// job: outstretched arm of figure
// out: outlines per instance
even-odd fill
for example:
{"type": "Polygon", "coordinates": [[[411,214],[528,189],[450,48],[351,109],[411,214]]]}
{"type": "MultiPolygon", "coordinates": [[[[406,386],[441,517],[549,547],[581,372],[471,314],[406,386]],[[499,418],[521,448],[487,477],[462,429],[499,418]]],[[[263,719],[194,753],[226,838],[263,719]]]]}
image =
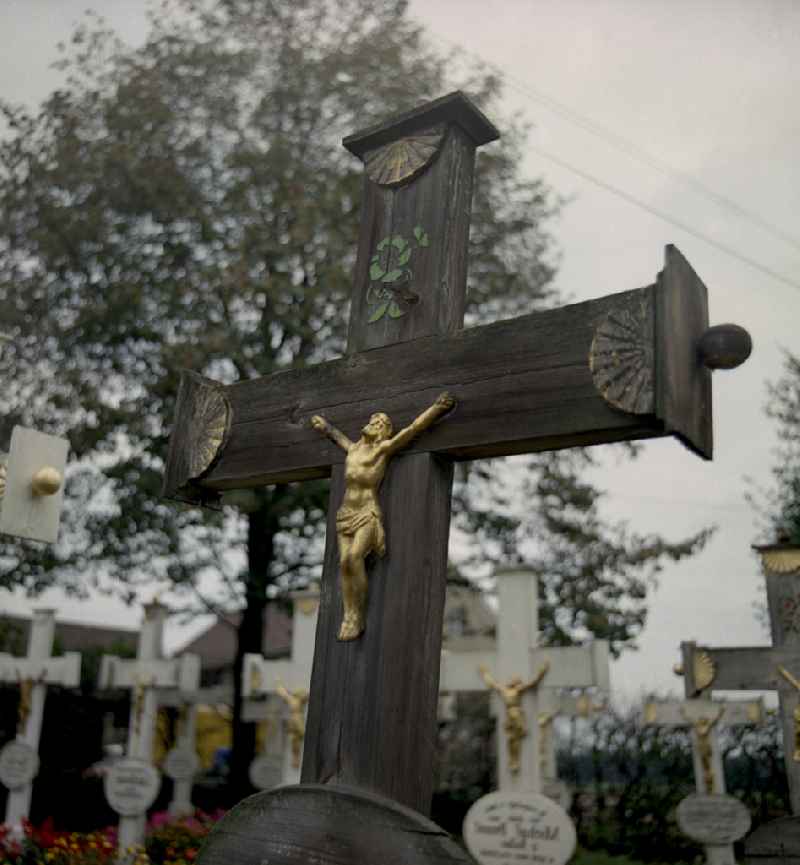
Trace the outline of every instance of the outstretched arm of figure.
{"type": "Polygon", "coordinates": [[[484,682],[488,687],[502,693],[502,688],[493,678],[485,665],[481,664],[478,669],[484,682]]]}
{"type": "Polygon", "coordinates": [[[318,415],[314,415],[311,419],[311,426],[316,430],[324,434],[346,452],[353,446],[353,442],[348,439],[347,436],[331,424],[324,418],[318,415]]]}
{"type": "Polygon", "coordinates": [[[291,705],[292,699],[293,699],[291,693],[285,688],[283,684],[278,684],[276,688],[276,692],[287,704],[291,705]]]}
{"type": "Polygon", "coordinates": [[[432,406],[424,411],[408,426],[404,428],[386,442],[384,446],[387,453],[393,454],[407,445],[418,435],[433,424],[437,419],[451,410],[455,404],[455,400],[451,397],[449,393],[445,392],[438,397],[432,406]]]}
{"type": "Polygon", "coordinates": [[[537,688],[540,683],[549,670],[550,666],[549,660],[546,660],[534,678],[522,686],[520,693],[537,688]]]}

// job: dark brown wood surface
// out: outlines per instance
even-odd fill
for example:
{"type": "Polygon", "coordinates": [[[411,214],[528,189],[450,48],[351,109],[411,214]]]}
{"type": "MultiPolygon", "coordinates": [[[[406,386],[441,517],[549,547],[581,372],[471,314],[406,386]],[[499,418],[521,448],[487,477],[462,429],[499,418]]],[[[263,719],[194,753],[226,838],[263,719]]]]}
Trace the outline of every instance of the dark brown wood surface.
{"type": "Polygon", "coordinates": [[[688,446],[706,459],[712,459],[713,444],[711,371],[703,365],[699,349],[700,341],[708,326],[707,289],[688,262],[676,247],[668,244],[664,269],[659,275],[656,309],[656,391],[657,413],[663,420],[666,432],[677,434],[688,446]]]}
{"type": "Polygon", "coordinates": [[[800,865],[800,816],[786,816],[762,825],[745,840],[745,865],[800,865]]]}
{"type": "Polygon", "coordinates": [[[254,795],[242,801],[218,822],[204,843],[197,861],[200,865],[364,865],[475,865],[472,857],[438,826],[414,811],[363,791],[331,786],[303,785],[286,787],[254,795]]]}
{"type": "Polygon", "coordinates": [[[310,427],[310,416],[320,413],[350,436],[356,436],[374,410],[387,411],[397,428],[411,420],[443,390],[450,390],[458,402],[454,411],[410,446],[413,452],[433,451],[458,459],[470,459],[661,435],[664,427],[653,415],[634,415],[612,407],[597,391],[587,362],[596,324],[632,294],[647,294],[647,288],[466,330],[450,336],[419,339],[412,344],[395,344],[305,369],[288,370],[266,378],[239,383],[224,389],[234,409],[230,441],[213,469],[201,482],[204,487],[218,490],[327,476],[331,465],[343,462],[343,452],[310,427]]]}
{"type": "Polygon", "coordinates": [[[437,334],[450,333],[462,327],[466,291],[467,247],[471,206],[475,145],[455,126],[447,131],[439,156],[425,173],[424,181],[392,189],[379,186],[365,176],[361,225],[350,314],[348,353],[437,334]],[[380,241],[387,236],[399,235],[414,243],[413,229],[420,225],[427,233],[429,246],[414,250],[410,264],[414,274],[408,286],[419,298],[401,318],[393,319],[387,315],[376,322],[368,323],[369,309],[365,300],[370,279],[370,261],[380,241]]]}
{"type": "Polygon", "coordinates": [[[437,711],[443,609],[445,596],[452,464],[429,454],[399,455],[390,463],[380,494],[386,529],[387,556],[370,560],[367,624],[361,639],[340,643],[336,638],[342,615],[335,523],[335,514],[343,493],[342,469],[335,470],[330,502],[324,572],[316,640],[302,776],[304,782],[356,784],[388,796],[423,813],[429,812],[437,734],[437,711]]]}

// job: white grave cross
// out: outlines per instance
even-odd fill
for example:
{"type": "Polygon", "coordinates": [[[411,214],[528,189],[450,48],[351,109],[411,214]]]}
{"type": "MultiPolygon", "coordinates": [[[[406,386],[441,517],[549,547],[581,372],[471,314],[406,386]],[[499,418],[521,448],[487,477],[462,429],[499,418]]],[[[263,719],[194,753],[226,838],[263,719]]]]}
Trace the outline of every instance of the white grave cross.
{"type": "Polygon", "coordinates": [[[34,613],[30,631],[27,657],[22,659],[0,653],[0,682],[20,684],[19,722],[17,738],[0,750],[0,782],[9,788],[6,810],[6,822],[17,835],[21,830],[21,821],[29,815],[33,779],[38,771],[38,753],[47,685],[57,684],[67,687],[79,686],[81,658],[80,653],[67,653],[60,657],[51,657],[55,628],[55,612],[49,609],[38,609],[34,613]]]}
{"type": "Polygon", "coordinates": [[[168,610],[164,605],[154,602],[145,606],[145,615],[135,660],[124,660],[114,656],[102,656],[99,688],[131,688],[132,694],[126,758],[113,766],[106,777],[105,790],[111,807],[120,814],[119,835],[119,848],[121,856],[130,845],[140,844],[144,837],[146,812],[157,796],[160,786],[160,776],[152,764],[153,746],[159,701],[158,691],[169,690],[191,695],[199,689],[200,661],[197,655],[185,654],[176,659],[165,659],[163,655],[163,632],[168,610]]]}
{"type": "MultiPolygon", "coordinates": [[[[535,575],[524,569],[498,571],[498,617],[496,650],[443,651],[440,678],[440,691],[478,691],[486,687],[479,671],[483,666],[500,686],[517,677],[525,684],[541,678],[537,685],[542,688],[596,688],[607,693],[609,689],[608,642],[595,641],[585,646],[543,648],[539,647],[538,616],[538,589],[535,575]]],[[[520,705],[527,733],[520,741],[518,771],[512,771],[507,739],[501,719],[506,720],[506,706],[498,694],[493,694],[493,710],[498,719],[498,788],[502,791],[532,791],[538,793],[542,791],[538,719],[539,711],[538,688],[530,687],[520,695],[520,705]]]]}
{"type": "MultiPolygon", "coordinates": [[[[306,591],[293,593],[293,622],[291,655],[290,659],[268,660],[257,654],[245,654],[243,665],[242,697],[246,700],[243,717],[252,721],[264,719],[263,704],[254,703],[251,698],[264,695],[278,695],[284,702],[289,713],[286,722],[286,736],[280,731],[283,747],[282,784],[299,784],[304,734],[304,720],[313,662],[319,600],[318,589],[306,591]]],[[[260,787],[258,771],[251,771],[251,780],[260,787]]],[[[255,761],[268,762],[269,758],[264,753],[255,761]]]]}
{"type": "MultiPolygon", "coordinates": [[[[761,700],[733,701],[726,702],[700,699],[696,700],[651,700],[645,704],[642,714],[643,725],[670,727],[691,727],[694,773],[697,793],[702,794],[701,807],[705,796],[722,796],[726,793],[724,771],[719,741],[719,727],[762,723],[764,718],[764,710],[761,700]]],[[[732,843],[705,844],[707,861],[711,865],[734,865],[735,861],[732,843]]],[[[692,801],[685,806],[691,811],[692,801]]]]}

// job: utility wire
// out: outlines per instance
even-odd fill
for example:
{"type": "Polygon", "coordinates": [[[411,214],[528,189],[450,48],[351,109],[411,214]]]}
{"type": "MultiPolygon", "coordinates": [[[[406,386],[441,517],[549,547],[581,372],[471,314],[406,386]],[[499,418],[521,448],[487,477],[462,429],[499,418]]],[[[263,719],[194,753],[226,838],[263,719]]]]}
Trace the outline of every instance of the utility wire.
{"type": "Polygon", "coordinates": [[[528,148],[542,156],[588,181],[602,188],[697,238],[768,276],[800,291],[800,282],[799,282],[743,254],[699,230],[694,228],[665,212],[653,207],[642,200],[619,188],[569,163],[557,156],[534,145],[528,144],[528,148]]]}
{"type": "Polygon", "coordinates": [[[480,62],[507,81],[521,93],[530,99],[540,103],[580,128],[606,141],[632,157],[696,191],[721,207],[728,210],[758,226],[766,232],[800,250],[800,240],[758,214],[744,207],[729,197],[714,190],[694,177],[651,154],[628,139],[584,116],[518,78],[499,65],[488,61],[479,54],[433,32],[433,37],[453,49],[480,62]]]}

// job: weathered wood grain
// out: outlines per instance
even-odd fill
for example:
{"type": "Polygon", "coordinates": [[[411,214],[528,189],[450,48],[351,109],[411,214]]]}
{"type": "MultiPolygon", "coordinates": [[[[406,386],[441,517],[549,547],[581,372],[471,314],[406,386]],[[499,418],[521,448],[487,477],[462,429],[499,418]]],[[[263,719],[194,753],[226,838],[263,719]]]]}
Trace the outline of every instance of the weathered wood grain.
{"type": "Polygon", "coordinates": [[[347,787],[299,785],[256,794],[242,801],[218,822],[206,840],[197,861],[201,865],[350,865],[475,865],[473,858],[440,828],[419,814],[381,797],[347,787]]]}
{"type": "MultiPolygon", "coordinates": [[[[457,459],[470,459],[661,435],[664,425],[653,415],[633,415],[610,406],[595,388],[588,360],[595,327],[616,304],[625,303],[631,292],[470,329],[449,336],[421,338],[412,343],[390,345],[306,369],[295,369],[224,388],[234,410],[229,442],[215,466],[199,481],[205,490],[219,490],[320,477],[330,474],[330,466],[343,462],[343,453],[310,427],[310,417],[318,412],[350,436],[355,436],[375,410],[387,411],[397,428],[411,420],[443,390],[450,390],[458,402],[454,411],[410,446],[413,452],[436,452],[457,459]]],[[[638,289],[643,298],[650,290],[638,289]]]]}
{"type": "Polygon", "coordinates": [[[317,631],[302,778],[304,782],[355,784],[392,798],[425,814],[430,810],[436,740],[442,621],[445,593],[452,465],[429,454],[399,455],[390,464],[380,494],[387,536],[387,557],[368,560],[369,582],[366,630],[358,640],[340,643],[336,638],[342,614],[335,516],[343,491],[342,469],[336,468],[332,485],[322,590],[317,631]]]}
{"type": "Polygon", "coordinates": [[[711,371],[703,365],[699,349],[701,339],[708,328],[707,289],[688,262],[675,246],[667,245],[665,267],[659,275],[656,308],[656,412],[663,420],[666,432],[676,434],[691,449],[708,460],[712,458],[713,444],[711,371]]]}

